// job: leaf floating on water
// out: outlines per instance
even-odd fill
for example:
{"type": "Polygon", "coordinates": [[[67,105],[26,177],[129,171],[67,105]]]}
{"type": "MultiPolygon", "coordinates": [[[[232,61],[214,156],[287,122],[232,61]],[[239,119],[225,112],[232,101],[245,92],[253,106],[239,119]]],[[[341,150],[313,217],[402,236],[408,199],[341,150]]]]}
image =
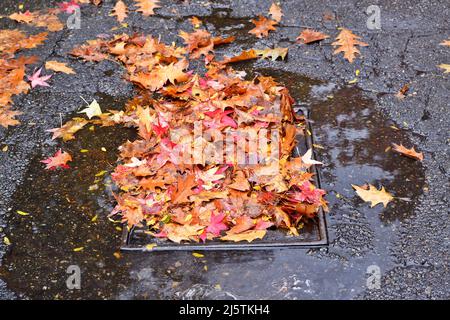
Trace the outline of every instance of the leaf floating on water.
{"type": "Polygon", "coordinates": [[[401,144],[400,145],[393,143],[392,146],[393,146],[392,150],[401,154],[405,156],[416,160],[423,161],[423,153],[418,153],[413,147],[409,149],[408,149],[401,144]]]}
{"type": "Polygon", "coordinates": [[[254,28],[248,32],[254,35],[258,38],[268,37],[270,31],[272,31],[276,30],[275,25],[277,25],[277,22],[275,21],[262,16],[259,16],[258,20],[254,19],[251,20],[252,23],[255,24],[255,28],[254,28]]]}
{"type": "Polygon", "coordinates": [[[388,203],[394,199],[394,198],[391,194],[386,191],[384,187],[383,187],[379,190],[374,186],[369,184],[369,188],[368,189],[355,185],[352,184],[352,186],[356,191],[356,192],[361,199],[367,202],[371,202],[371,207],[373,207],[380,203],[382,203],[384,207],[386,207],[388,203]]]}
{"type": "Polygon", "coordinates": [[[66,169],[70,167],[69,166],[66,162],[72,161],[72,157],[69,153],[65,152],[63,152],[60,148],[53,156],[41,161],[42,163],[46,164],[46,169],[49,170],[54,170],[58,168],[62,168],[66,169]]]}

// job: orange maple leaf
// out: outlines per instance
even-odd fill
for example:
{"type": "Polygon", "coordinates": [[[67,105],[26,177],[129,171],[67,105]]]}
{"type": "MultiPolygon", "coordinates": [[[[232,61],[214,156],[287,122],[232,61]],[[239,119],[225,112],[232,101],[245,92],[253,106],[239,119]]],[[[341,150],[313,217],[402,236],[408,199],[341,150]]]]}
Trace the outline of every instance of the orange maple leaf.
{"type": "Polygon", "coordinates": [[[273,31],[276,30],[275,25],[277,25],[277,22],[275,21],[259,15],[258,20],[254,19],[250,21],[255,24],[255,28],[254,28],[248,32],[252,34],[253,34],[258,38],[268,37],[269,31],[273,31]]]}
{"type": "Polygon", "coordinates": [[[184,177],[179,175],[177,179],[177,184],[176,191],[172,193],[171,198],[172,202],[175,204],[190,202],[189,198],[193,193],[192,188],[196,186],[197,184],[195,180],[195,174],[189,174],[189,173],[184,177]]]}

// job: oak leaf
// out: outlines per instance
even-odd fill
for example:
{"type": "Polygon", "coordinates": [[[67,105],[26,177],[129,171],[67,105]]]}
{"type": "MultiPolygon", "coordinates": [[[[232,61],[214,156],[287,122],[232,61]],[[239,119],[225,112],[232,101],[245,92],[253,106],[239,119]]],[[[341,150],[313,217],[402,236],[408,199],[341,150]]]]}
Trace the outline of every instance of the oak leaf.
{"type": "Polygon", "coordinates": [[[423,153],[418,153],[413,147],[409,149],[408,149],[401,144],[399,145],[394,143],[392,144],[393,148],[392,150],[410,158],[421,161],[423,161],[423,153]]]}
{"type": "Polygon", "coordinates": [[[362,38],[354,34],[353,34],[349,29],[343,28],[339,34],[336,38],[337,41],[333,42],[331,46],[339,46],[339,48],[335,49],[334,54],[339,54],[337,53],[344,52],[344,58],[348,60],[351,64],[352,63],[357,54],[360,53],[359,49],[356,47],[357,45],[362,46],[368,46],[368,44],[358,40],[358,39],[362,38]]]}
{"type": "Polygon", "coordinates": [[[111,14],[112,16],[116,16],[117,21],[121,23],[123,22],[128,15],[128,13],[127,15],[128,9],[125,3],[122,0],[118,0],[113,9],[111,14]]]}
{"type": "Polygon", "coordinates": [[[155,15],[154,9],[159,8],[159,1],[157,0],[135,0],[136,4],[136,6],[139,8],[135,11],[142,12],[142,13],[145,16],[155,15]]]}
{"type": "Polygon", "coordinates": [[[450,39],[448,40],[444,40],[444,41],[439,44],[445,46],[450,46],[450,39]]]}
{"type": "Polygon", "coordinates": [[[8,126],[14,126],[20,123],[16,118],[15,120],[15,116],[22,114],[21,112],[11,110],[9,107],[0,107],[0,126],[2,126],[6,128],[8,128],[8,126]]]}
{"type": "Polygon", "coordinates": [[[261,56],[261,58],[269,58],[273,61],[274,61],[279,58],[282,58],[280,59],[284,60],[288,52],[288,48],[283,48],[280,47],[272,49],[269,48],[261,50],[255,50],[258,56],[261,56]]]}
{"type": "Polygon", "coordinates": [[[280,6],[273,2],[269,10],[269,13],[274,20],[279,23],[281,21],[283,14],[281,9],[280,6]]]}
{"type": "Polygon", "coordinates": [[[28,24],[34,21],[34,16],[31,12],[27,11],[23,13],[22,12],[10,14],[9,18],[16,21],[20,23],[26,23],[28,24]]]}
{"type": "Polygon", "coordinates": [[[359,186],[355,185],[352,184],[352,186],[356,191],[356,192],[361,199],[367,202],[371,202],[371,207],[373,207],[381,202],[385,208],[389,202],[394,199],[392,195],[386,191],[384,187],[383,187],[379,190],[374,186],[369,184],[369,188],[365,189],[359,186]]]}

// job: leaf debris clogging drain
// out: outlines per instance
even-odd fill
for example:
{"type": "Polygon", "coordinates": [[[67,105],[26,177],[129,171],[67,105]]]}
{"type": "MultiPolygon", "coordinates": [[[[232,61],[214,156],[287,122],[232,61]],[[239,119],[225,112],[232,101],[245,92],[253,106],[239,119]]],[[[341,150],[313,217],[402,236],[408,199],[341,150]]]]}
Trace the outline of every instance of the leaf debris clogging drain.
{"type": "MultiPolygon", "coordinates": [[[[325,212],[320,207],[317,216],[305,223],[298,236],[288,236],[284,231],[268,229],[265,237],[260,240],[255,240],[249,243],[245,242],[228,243],[219,240],[209,241],[205,243],[175,243],[167,240],[155,238],[147,234],[144,229],[136,227],[129,229],[124,225],[122,237],[121,251],[182,251],[205,250],[264,250],[278,248],[291,248],[295,247],[304,248],[308,248],[324,246],[328,244],[328,238],[325,212]]],[[[313,133],[311,123],[307,120],[307,125],[310,135],[302,136],[302,140],[297,138],[297,145],[294,150],[293,155],[298,157],[311,147],[314,151],[313,133]]],[[[310,169],[314,174],[314,184],[321,189],[319,172],[317,166],[313,165],[310,169]]],[[[309,118],[309,112],[302,108],[294,108],[309,118]]]]}

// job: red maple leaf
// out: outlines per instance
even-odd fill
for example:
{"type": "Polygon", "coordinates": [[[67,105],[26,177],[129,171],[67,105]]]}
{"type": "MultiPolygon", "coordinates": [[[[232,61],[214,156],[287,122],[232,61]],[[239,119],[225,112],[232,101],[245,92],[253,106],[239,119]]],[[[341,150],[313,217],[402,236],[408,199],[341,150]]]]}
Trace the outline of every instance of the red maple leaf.
{"type": "Polygon", "coordinates": [[[212,212],[210,219],[210,223],[206,230],[207,232],[211,233],[215,236],[219,236],[221,231],[226,230],[228,229],[227,225],[223,223],[224,217],[225,219],[225,215],[224,213],[220,213],[216,215],[215,216],[212,212]]]}
{"type": "Polygon", "coordinates": [[[302,202],[307,202],[313,204],[320,204],[321,197],[326,193],[324,190],[316,188],[308,180],[301,185],[300,184],[299,188],[301,192],[299,193],[295,193],[293,199],[302,202]]]}
{"type": "Polygon", "coordinates": [[[69,165],[67,165],[67,162],[72,161],[72,158],[70,154],[59,149],[54,155],[54,156],[41,161],[41,162],[46,164],[46,169],[49,170],[54,170],[57,168],[65,168],[65,169],[69,168],[69,165]]]}
{"type": "Polygon", "coordinates": [[[71,2],[63,2],[58,4],[61,10],[65,12],[66,13],[71,14],[81,7],[73,0],[69,1],[71,2]]]}

